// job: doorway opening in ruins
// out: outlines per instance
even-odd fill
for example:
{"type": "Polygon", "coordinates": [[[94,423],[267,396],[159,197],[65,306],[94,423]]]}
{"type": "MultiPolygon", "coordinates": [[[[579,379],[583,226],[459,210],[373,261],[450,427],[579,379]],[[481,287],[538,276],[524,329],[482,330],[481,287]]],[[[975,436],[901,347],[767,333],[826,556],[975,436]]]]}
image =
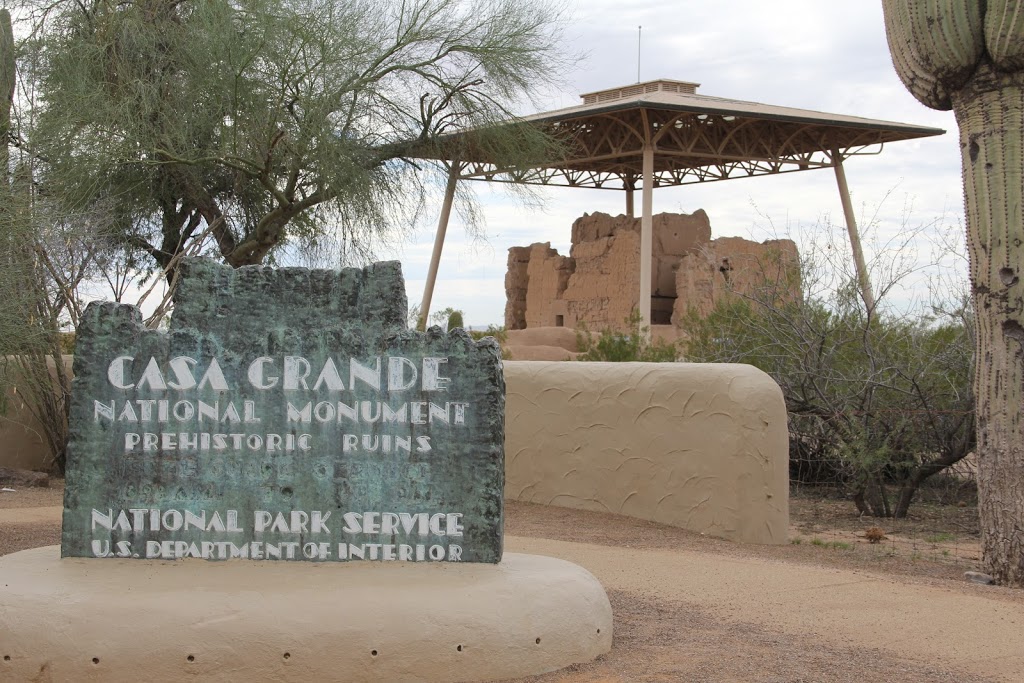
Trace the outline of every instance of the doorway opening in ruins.
{"type": "Polygon", "coordinates": [[[671,320],[677,297],[673,296],[652,296],[651,301],[651,325],[671,325],[673,320],[671,320]]]}

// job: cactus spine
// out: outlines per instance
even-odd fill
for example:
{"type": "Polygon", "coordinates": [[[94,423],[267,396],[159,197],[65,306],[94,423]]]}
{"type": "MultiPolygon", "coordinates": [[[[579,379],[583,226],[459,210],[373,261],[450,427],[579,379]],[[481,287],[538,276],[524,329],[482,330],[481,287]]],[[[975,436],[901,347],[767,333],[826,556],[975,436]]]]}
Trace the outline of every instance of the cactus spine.
{"type": "Polygon", "coordinates": [[[977,325],[975,382],[979,502],[985,568],[1001,583],[1024,587],[1024,282],[1020,281],[1024,264],[1024,0],[990,0],[986,3],[961,0],[883,0],[887,37],[894,65],[905,86],[919,101],[932,108],[954,110],[960,133],[972,294],[977,325]]]}

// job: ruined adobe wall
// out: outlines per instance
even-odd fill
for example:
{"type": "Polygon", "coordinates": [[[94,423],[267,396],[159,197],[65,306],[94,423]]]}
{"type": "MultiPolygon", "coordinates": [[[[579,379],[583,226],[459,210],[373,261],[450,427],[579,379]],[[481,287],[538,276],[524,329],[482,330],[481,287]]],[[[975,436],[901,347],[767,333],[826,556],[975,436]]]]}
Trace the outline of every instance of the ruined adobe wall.
{"type": "MultiPolygon", "coordinates": [[[[625,328],[623,322],[637,306],[639,285],[640,219],[596,213],[584,215],[573,223],[570,257],[561,256],[545,242],[510,249],[506,285],[507,300],[505,325],[510,330],[554,326],[577,327],[583,323],[592,330],[625,328]]],[[[653,217],[652,320],[653,325],[678,325],[692,306],[705,315],[731,289],[745,294],[763,285],[765,279],[779,281],[793,295],[799,294],[798,257],[795,245],[790,240],[774,240],[760,244],[740,238],[711,239],[711,224],[703,209],[690,214],[659,214],[653,217]]]]}
{"type": "Polygon", "coordinates": [[[564,315],[564,311],[557,307],[553,307],[551,303],[562,297],[575,270],[575,262],[572,258],[560,255],[546,243],[542,245],[532,245],[527,273],[529,286],[526,297],[526,327],[536,327],[543,324],[541,317],[531,312],[548,310],[549,318],[556,313],[564,315]]]}
{"type": "Polygon", "coordinates": [[[543,245],[535,244],[527,247],[513,247],[509,249],[505,282],[506,297],[505,320],[506,329],[523,329],[527,326],[525,317],[528,277],[528,269],[532,248],[543,245]]]}
{"type": "Polygon", "coordinates": [[[800,294],[799,257],[795,243],[790,240],[770,240],[759,243],[736,237],[727,237],[710,241],[708,246],[679,266],[676,278],[677,298],[674,305],[673,324],[682,321],[691,307],[703,316],[710,313],[718,301],[732,293],[756,296],[765,288],[778,291],[780,295],[777,300],[796,299],[800,294]]]}

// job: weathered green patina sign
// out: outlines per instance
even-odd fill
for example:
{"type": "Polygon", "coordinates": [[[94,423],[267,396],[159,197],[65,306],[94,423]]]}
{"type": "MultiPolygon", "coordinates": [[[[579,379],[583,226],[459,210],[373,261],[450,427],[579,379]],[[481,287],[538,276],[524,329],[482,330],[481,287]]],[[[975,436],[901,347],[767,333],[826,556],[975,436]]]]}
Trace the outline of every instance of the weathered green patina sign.
{"type": "Polygon", "coordinates": [[[335,561],[364,560],[499,562],[502,554],[504,389],[499,350],[494,340],[474,341],[462,331],[417,333],[406,329],[406,297],[399,263],[392,262],[338,272],[250,267],[235,270],[199,259],[184,262],[169,332],[146,330],[136,307],[108,303],[91,304],[77,335],[61,555],[85,557],[252,559],[335,561]]]}

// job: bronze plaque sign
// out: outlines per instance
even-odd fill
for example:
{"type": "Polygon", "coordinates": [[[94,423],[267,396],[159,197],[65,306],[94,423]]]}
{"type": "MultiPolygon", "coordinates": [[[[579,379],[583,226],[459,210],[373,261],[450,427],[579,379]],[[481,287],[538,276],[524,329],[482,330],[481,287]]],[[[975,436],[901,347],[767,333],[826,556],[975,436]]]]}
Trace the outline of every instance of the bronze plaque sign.
{"type": "Polygon", "coordinates": [[[109,303],[91,304],[77,334],[62,543],[62,556],[166,559],[336,561],[414,561],[499,562],[502,556],[504,389],[499,348],[494,340],[473,341],[464,331],[419,333],[406,330],[406,297],[399,263],[391,262],[341,272],[251,267],[236,270],[204,260],[184,261],[169,330],[145,330],[136,307],[109,303]]]}

